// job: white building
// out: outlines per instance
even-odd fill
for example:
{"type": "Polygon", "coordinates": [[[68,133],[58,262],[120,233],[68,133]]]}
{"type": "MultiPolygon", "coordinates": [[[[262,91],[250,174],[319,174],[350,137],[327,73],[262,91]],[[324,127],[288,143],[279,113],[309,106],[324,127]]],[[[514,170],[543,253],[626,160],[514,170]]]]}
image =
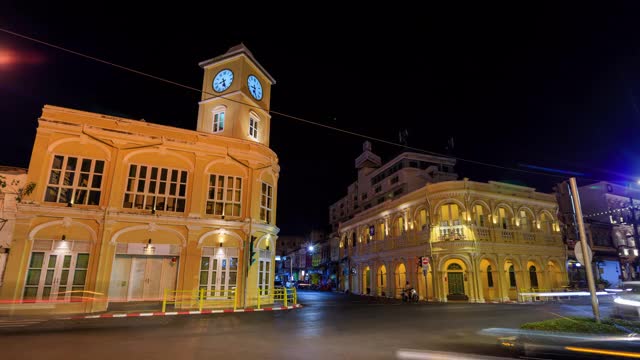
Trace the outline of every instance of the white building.
{"type": "Polygon", "coordinates": [[[25,192],[27,173],[26,169],[6,166],[0,166],[0,286],[2,286],[5,266],[11,246],[13,238],[13,230],[15,226],[15,222],[18,202],[21,198],[21,194],[25,192]]]}

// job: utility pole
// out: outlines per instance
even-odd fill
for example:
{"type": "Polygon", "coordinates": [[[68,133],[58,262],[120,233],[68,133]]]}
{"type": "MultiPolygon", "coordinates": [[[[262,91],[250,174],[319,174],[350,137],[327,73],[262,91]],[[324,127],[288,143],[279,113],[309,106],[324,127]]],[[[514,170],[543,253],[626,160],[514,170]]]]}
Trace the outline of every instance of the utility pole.
{"type": "Polygon", "coordinates": [[[573,176],[570,180],[570,184],[576,218],[580,236],[582,255],[585,267],[587,280],[591,297],[592,308],[596,323],[600,323],[600,316],[597,296],[596,294],[594,276],[592,269],[592,265],[588,250],[588,245],[586,240],[586,236],[579,194],[577,188],[576,180],[573,176]]]}
{"type": "MultiPolygon", "coordinates": [[[[630,204],[631,220],[633,227],[634,248],[637,250],[639,247],[638,245],[640,237],[639,235],[636,214],[636,210],[634,204],[633,198],[630,196],[629,198],[630,204]]],[[[634,268],[638,261],[638,257],[636,257],[633,262],[634,268]]],[[[638,277],[637,273],[636,275],[636,279],[638,277]]]]}

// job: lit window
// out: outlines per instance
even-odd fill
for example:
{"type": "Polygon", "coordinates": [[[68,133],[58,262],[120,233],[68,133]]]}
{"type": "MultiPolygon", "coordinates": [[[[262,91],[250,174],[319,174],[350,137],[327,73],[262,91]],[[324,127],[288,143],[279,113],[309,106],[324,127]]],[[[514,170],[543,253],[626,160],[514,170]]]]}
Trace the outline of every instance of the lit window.
{"type": "Polygon", "coordinates": [[[269,224],[271,223],[272,203],[272,186],[268,184],[263,182],[262,185],[261,192],[260,221],[264,221],[269,224]]]}
{"type": "Polygon", "coordinates": [[[460,225],[460,215],[459,208],[457,204],[447,204],[441,206],[440,210],[441,222],[441,226],[451,226],[460,225]]]}
{"type": "Polygon", "coordinates": [[[499,224],[504,230],[509,229],[509,216],[507,211],[504,207],[500,207],[498,210],[498,214],[499,224]]]}
{"type": "Polygon", "coordinates": [[[258,139],[258,125],[259,121],[255,118],[252,116],[251,115],[249,122],[249,136],[250,136],[255,139],[258,139]]]}
{"type": "Polygon", "coordinates": [[[419,218],[418,216],[419,222],[419,229],[423,230],[427,227],[428,223],[428,215],[426,209],[421,209],[419,213],[419,218]]]}
{"type": "Polygon", "coordinates": [[[540,217],[541,229],[544,233],[551,233],[552,221],[550,217],[545,213],[542,213],[540,217]]]}
{"type": "Polygon", "coordinates": [[[206,206],[206,213],[215,215],[234,216],[239,217],[241,213],[242,178],[238,177],[211,174],[209,184],[208,198],[206,206]]]}
{"type": "Polygon", "coordinates": [[[484,213],[484,209],[482,205],[475,205],[474,207],[475,225],[481,227],[485,227],[485,219],[486,215],[484,213]]]}
{"type": "Polygon", "coordinates": [[[520,210],[520,226],[522,230],[523,231],[527,232],[531,231],[530,222],[529,216],[525,210],[520,210]]]}
{"type": "Polygon", "coordinates": [[[218,109],[214,110],[213,117],[213,129],[212,129],[214,133],[221,132],[224,130],[225,116],[225,112],[223,108],[216,108],[218,109]]]}
{"type": "Polygon", "coordinates": [[[97,160],[75,157],[55,155],[52,164],[44,201],[49,202],[67,203],[89,205],[99,205],[101,194],[101,186],[105,162],[102,160],[97,160]]]}
{"type": "Polygon", "coordinates": [[[184,212],[186,200],[187,171],[176,169],[154,167],[143,165],[131,164],[129,171],[123,206],[125,208],[179,212],[184,212]]]}

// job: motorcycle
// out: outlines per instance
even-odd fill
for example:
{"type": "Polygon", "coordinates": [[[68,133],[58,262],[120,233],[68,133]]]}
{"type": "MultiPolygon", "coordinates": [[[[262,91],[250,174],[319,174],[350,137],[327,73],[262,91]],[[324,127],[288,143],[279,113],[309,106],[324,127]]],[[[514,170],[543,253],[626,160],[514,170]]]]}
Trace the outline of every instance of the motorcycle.
{"type": "Polygon", "coordinates": [[[409,288],[411,289],[404,290],[402,294],[402,300],[405,302],[418,302],[419,300],[419,296],[417,292],[414,288],[409,288]]]}

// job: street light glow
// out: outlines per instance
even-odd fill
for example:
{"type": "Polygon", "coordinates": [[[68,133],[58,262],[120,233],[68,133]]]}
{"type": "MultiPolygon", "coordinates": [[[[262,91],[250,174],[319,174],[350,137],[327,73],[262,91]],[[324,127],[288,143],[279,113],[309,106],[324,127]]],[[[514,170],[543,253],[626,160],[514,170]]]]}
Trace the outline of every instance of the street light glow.
{"type": "Polygon", "coordinates": [[[314,248],[313,245],[309,245],[308,248],[309,251],[313,251],[314,248]]]}

